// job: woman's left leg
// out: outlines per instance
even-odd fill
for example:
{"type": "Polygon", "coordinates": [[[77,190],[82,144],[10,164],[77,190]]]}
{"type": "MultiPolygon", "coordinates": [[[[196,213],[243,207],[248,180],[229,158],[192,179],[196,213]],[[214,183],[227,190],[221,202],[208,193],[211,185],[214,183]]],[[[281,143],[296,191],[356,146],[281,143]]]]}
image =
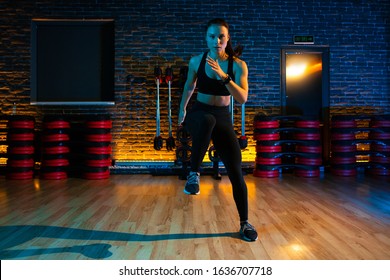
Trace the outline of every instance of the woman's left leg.
{"type": "Polygon", "coordinates": [[[248,199],[247,188],[242,171],[242,159],[241,150],[233,127],[229,115],[225,114],[224,116],[217,116],[217,121],[212,134],[213,143],[225,167],[233,189],[233,197],[236,204],[239,215],[240,221],[248,221],[248,199]]]}
{"type": "Polygon", "coordinates": [[[256,230],[248,221],[248,196],[247,187],[243,177],[241,164],[242,160],[241,150],[229,116],[217,117],[217,122],[212,135],[213,142],[218,153],[226,169],[233,188],[233,195],[239,215],[240,221],[240,234],[245,241],[255,241],[259,238],[256,230]]]}

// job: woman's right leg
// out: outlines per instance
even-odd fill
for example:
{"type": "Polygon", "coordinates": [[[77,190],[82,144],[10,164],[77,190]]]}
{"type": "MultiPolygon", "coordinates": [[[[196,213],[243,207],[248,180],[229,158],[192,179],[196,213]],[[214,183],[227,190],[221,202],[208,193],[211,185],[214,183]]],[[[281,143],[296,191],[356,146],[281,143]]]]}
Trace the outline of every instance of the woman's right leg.
{"type": "Polygon", "coordinates": [[[191,162],[190,171],[187,177],[187,181],[184,189],[184,193],[191,195],[196,195],[200,193],[199,182],[200,184],[200,167],[206,152],[207,152],[210,142],[211,138],[211,134],[215,125],[216,121],[213,115],[200,110],[196,110],[188,113],[187,117],[186,117],[184,126],[187,128],[192,138],[191,158],[191,162]]]}
{"type": "Polygon", "coordinates": [[[212,132],[216,123],[215,117],[211,114],[201,110],[199,111],[192,111],[187,114],[185,121],[185,127],[189,132],[191,136],[192,140],[191,157],[191,172],[199,172],[201,164],[210,144],[212,132]]]}

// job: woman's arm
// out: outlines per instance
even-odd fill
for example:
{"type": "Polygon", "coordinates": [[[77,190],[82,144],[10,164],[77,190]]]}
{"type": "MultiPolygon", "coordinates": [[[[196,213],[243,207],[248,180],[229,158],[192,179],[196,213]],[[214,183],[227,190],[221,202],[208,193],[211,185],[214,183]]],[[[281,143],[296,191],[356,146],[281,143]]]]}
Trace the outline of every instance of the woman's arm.
{"type": "MultiPolygon", "coordinates": [[[[235,76],[235,83],[232,79],[229,83],[225,85],[229,92],[234,98],[238,103],[242,104],[246,102],[248,97],[248,69],[246,63],[242,60],[236,58],[233,65],[233,69],[235,76]]],[[[227,75],[220,67],[217,60],[213,60],[212,58],[208,57],[207,62],[210,66],[221,79],[223,81],[226,79],[227,75]]]]}
{"type": "Polygon", "coordinates": [[[194,92],[196,86],[197,76],[197,66],[199,65],[197,57],[193,57],[190,59],[188,72],[187,77],[187,79],[184,86],[182,97],[180,104],[178,116],[178,124],[180,125],[184,121],[186,114],[186,108],[194,92]]]}

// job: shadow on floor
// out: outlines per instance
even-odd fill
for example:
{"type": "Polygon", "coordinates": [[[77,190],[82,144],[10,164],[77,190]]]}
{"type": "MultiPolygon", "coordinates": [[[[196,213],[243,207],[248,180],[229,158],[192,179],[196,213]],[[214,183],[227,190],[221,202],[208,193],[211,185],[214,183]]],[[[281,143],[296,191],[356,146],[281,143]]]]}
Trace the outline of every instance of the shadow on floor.
{"type": "Polygon", "coordinates": [[[66,253],[74,253],[81,254],[92,259],[104,259],[113,255],[110,251],[111,245],[106,243],[100,243],[102,241],[147,242],[169,240],[208,238],[224,237],[239,238],[237,232],[215,233],[188,233],[168,234],[146,235],[142,234],[105,231],[88,230],[73,228],[50,226],[28,225],[21,225],[17,226],[0,226],[0,259],[19,259],[33,256],[66,253]],[[98,241],[99,243],[87,245],[78,245],[69,247],[49,248],[32,248],[20,250],[12,249],[8,249],[29,241],[36,238],[47,238],[79,240],[88,241],[98,241]]]}

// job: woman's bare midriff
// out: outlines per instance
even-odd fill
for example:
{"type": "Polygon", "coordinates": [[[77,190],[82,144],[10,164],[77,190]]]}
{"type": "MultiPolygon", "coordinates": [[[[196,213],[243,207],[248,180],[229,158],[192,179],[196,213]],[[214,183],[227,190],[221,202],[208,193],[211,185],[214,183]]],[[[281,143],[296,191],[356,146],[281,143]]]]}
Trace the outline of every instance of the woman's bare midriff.
{"type": "Polygon", "coordinates": [[[228,96],[216,96],[207,94],[199,93],[198,91],[197,95],[197,99],[199,102],[214,106],[228,106],[230,103],[230,95],[228,96]]]}

